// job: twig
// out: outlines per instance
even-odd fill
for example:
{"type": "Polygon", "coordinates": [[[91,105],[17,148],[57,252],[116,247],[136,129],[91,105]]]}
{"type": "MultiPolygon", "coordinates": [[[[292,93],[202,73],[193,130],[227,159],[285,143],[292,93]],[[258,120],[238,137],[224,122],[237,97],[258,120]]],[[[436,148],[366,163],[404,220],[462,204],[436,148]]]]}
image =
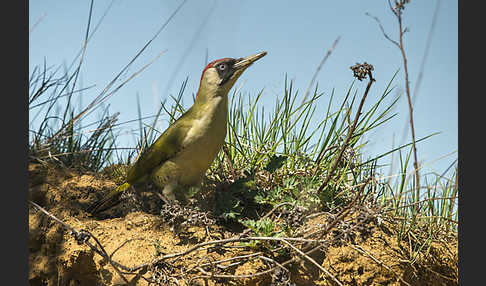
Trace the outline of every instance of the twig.
{"type": "Polygon", "coordinates": [[[85,230],[77,231],[72,227],[62,221],[34,202],[29,200],[29,203],[48,216],[68,229],[73,236],[79,244],[83,243],[88,245],[91,249],[106,259],[124,281],[128,284],[128,281],[118,268],[119,267],[125,270],[129,270],[128,268],[112,260],[103,247],[97,238],[90,233],[90,232],[85,230]],[[96,247],[89,242],[89,238],[93,238],[98,245],[101,249],[101,250],[96,247]]]}
{"type": "Polygon", "coordinates": [[[139,240],[147,240],[144,238],[131,238],[133,239],[129,239],[125,241],[119,246],[111,253],[110,258],[114,256],[114,254],[128,243],[132,241],[139,240]]]}
{"type": "Polygon", "coordinates": [[[318,212],[310,214],[304,217],[305,220],[309,220],[309,219],[317,217],[324,214],[330,214],[330,212],[322,211],[323,212],[318,212]]]}
{"type": "Polygon", "coordinates": [[[341,148],[340,149],[338,154],[335,159],[333,164],[324,182],[322,183],[317,192],[320,193],[322,192],[324,188],[330,182],[331,178],[336,170],[339,163],[340,162],[345,150],[348,145],[351,138],[356,128],[357,123],[359,118],[361,114],[361,111],[372,84],[376,80],[372,76],[371,68],[368,71],[369,81],[366,88],[365,92],[362,98],[353,122],[352,126],[349,127],[347,136],[346,137],[341,148]]]}
{"type": "MultiPolygon", "coordinates": [[[[193,277],[188,281],[191,282],[197,279],[202,278],[227,278],[225,279],[232,278],[242,279],[247,278],[252,278],[273,272],[274,271],[278,268],[280,268],[287,272],[289,272],[289,270],[287,269],[281,264],[270,258],[263,256],[259,255],[257,258],[273,263],[278,266],[272,267],[271,268],[263,271],[251,274],[232,275],[224,274],[217,274],[211,273],[201,268],[204,266],[197,267],[198,270],[204,274],[205,275],[201,275],[193,277]]],[[[191,283],[188,284],[191,285],[191,283]]]]}
{"type": "Polygon", "coordinates": [[[382,266],[394,274],[400,281],[406,285],[411,286],[408,282],[407,282],[392,269],[383,262],[379,260],[372,255],[368,252],[363,249],[358,245],[349,244],[350,247],[363,254],[364,254],[370,258],[380,266],[382,266]]]}
{"type": "Polygon", "coordinates": [[[396,41],[392,39],[391,38],[385,31],[380,21],[377,17],[370,14],[370,13],[367,12],[364,14],[374,19],[378,24],[382,33],[387,40],[388,40],[399,48],[400,48],[400,44],[396,41]]]}
{"type": "MultiPolygon", "coordinates": [[[[438,15],[440,0],[437,0],[436,5],[433,16],[432,21],[427,38],[426,45],[423,57],[420,65],[419,74],[417,78],[412,97],[412,104],[414,105],[416,100],[419,88],[421,84],[426,61],[428,57],[429,52],[432,40],[432,38],[438,15]]],[[[407,137],[408,133],[408,127],[407,129],[405,125],[402,135],[402,140],[403,140],[407,137]]]]}
{"type": "MultiPolygon", "coordinates": [[[[200,267],[205,267],[210,265],[219,264],[226,262],[229,262],[235,260],[255,258],[256,258],[263,253],[262,252],[259,252],[255,253],[250,253],[252,254],[238,256],[224,259],[215,261],[210,263],[206,263],[201,265],[198,266],[200,267]]],[[[234,264],[229,264],[232,265],[234,264]]]]}
{"type": "Polygon", "coordinates": [[[299,254],[305,258],[317,267],[327,275],[333,279],[337,284],[341,286],[343,285],[340,281],[324,268],[320,265],[313,259],[307,255],[287,241],[285,240],[282,241],[289,246],[299,254]]]}
{"type": "Polygon", "coordinates": [[[435,271],[426,265],[424,265],[425,268],[431,272],[439,276],[440,277],[444,278],[444,279],[452,281],[456,283],[458,282],[457,276],[453,278],[446,276],[440,273],[435,271]]]}
{"type": "Polygon", "coordinates": [[[274,271],[278,267],[272,267],[270,269],[255,273],[251,274],[232,275],[224,274],[218,274],[202,275],[196,276],[190,279],[190,281],[201,278],[209,279],[212,278],[225,278],[227,279],[232,278],[241,279],[248,278],[252,278],[270,273],[274,271]]]}
{"type": "MultiPolygon", "coordinates": [[[[414,167],[416,171],[415,178],[417,193],[416,195],[417,199],[421,196],[419,192],[420,188],[420,177],[419,173],[417,153],[416,146],[415,132],[413,116],[413,106],[410,91],[409,81],[408,76],[408,72],[407,59],[403,43],[403,37],[404,31],[402,27],[402,9],[398,8],[397,14],[397,19],[399,23],[399,32],[400,50],[402,55],[405,75],[405,84],[408,103],[409,109],[409,119],[411,129],[412,141],[412,145],[414,156],[414,167]]],[[[406,2],[404,0],[400,0],[399,4],[400,2],[402,5],[406,2]]]]}
{"type": "Polygon", "coordinates": [[[204,247],[210,245],[216,245],[230,243],[238,242],[257,241],[277,241],[281,242],[286,241],[293,241],[310,243],[323,242],[323,240],[309,239],[304,238],[282,237],[234,237],[232,238],[209,241],[200,243],[195,245],[190,248],[180,252],[168,254],[160,257],[151,263],[147,263],[143,264],[130,268],[130,271],[136,271],[140,269],[144,269],[150,265],[156,264],[168,259],[187,255],[188,254],[197,250],[200,250],[204,247]]]}
{"type": "Polygon", "coordinates": [[[409,1],[405,0],[395,0],[395,7],[392,6],[390,1],[388,1],[389,7],[391,11],[395,16],[398,22],[399,28],[399,42],[393,40],[385,33],[383,28],[380,22],[377,17],[372,16],[368,13],[365,13],[369,16],[375,19],[378,23],[382,32],[386,39],[391,42],[399,48],[402,56],[405,76],[405,88],[407,96],[409,111],[409,122],[411,131],[412,139],[412,146],[414,157],[414,161],[416,192],[417,200],[420,196],[420,179],[416,146],[415,132],[413,116],[413,105],[411,96],[408,76],[408,72],[407,59],[403,43],[403,35],[408,30],[403,29],[402,22],[402,11],[405,5],[409,1]]]}
{"type": "Polygon", "coordinates": [[[260,259],[268,261],[268,262],[276,264],[276,265],[282,269],[287,272],[288,272],[290,271],[286,268],[284,266],[273,259],[272,259],[261,255],[257,257],[260,258],[260,259]]]}

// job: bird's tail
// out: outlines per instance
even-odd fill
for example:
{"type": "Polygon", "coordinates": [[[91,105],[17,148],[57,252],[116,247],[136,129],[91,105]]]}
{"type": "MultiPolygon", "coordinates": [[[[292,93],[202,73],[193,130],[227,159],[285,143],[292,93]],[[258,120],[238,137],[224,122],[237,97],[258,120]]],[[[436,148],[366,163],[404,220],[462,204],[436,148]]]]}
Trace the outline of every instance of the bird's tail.
{"type": "Polygon", "coordinates": [[[120,195],[132,185],[127,182],[119,186],[114,190],[109,193],[101,199],[93,204],[89,207],[87,208],[87,212],[92,213],[90,214],[95,214],[105,210],[109,208],[114,199],[120,195]]]}

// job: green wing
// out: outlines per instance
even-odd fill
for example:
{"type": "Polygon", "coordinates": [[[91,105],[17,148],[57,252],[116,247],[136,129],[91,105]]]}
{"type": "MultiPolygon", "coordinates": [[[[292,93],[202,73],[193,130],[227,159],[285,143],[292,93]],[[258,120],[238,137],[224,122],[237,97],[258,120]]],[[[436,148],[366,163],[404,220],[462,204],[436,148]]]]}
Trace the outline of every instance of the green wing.
{"type": "Polygon", "coordinates": [[[152,170],[167,160],[174,157],[182,148],[182,143],[191,125],[187,120],[180,120],[187,117],[188,111],[165,130],[159,137],[140,157],[129,170],[127,176],[127,182],[132,184],[146,179],[146,176],[150,174],[152,170]]]}

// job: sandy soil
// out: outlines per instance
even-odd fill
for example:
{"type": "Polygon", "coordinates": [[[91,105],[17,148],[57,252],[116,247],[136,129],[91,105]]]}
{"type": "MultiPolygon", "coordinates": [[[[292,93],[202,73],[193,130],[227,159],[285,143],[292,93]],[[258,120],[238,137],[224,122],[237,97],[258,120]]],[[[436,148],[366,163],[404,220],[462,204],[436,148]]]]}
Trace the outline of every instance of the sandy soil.
{"type": "MultiPolygon", "coordinates": [[[[184,251],[199,243],[238,236],[231,229],[218,223],[204,226],[187,226],[170,224],[160,213],[160,202],[153,196],[147,206],[130,197],[100,217],[93,218],[83,210],[98,198],[100,194],[113,189],[117,185],[102,174],[79,174],[73,171],[59,170],[31,164],[29,168],[29,198],[78,231],[83,229],[89,231],[97,238],[114,261],[128,267],[149,263],[164,255],[184,251]],[[153,211],[139,211],[145,208],[153,211]]],[[[458,285],[458,274],[457,237],[445,237],[426,246],[414,263],[410,263],[410,248],[415,242],[413,235],[398,241],[396,221],[384,219],[381,223],[369,222],[362,231],[348,234],[347,244],[336,240],[310,257],[344,285],[425,285],[458,285]]],[[[187,255],[182,255],[166,264],[162,263],[156,268],[150,266],[137,274],[122,274],[133,285],[150,285],[144,278],[158,280],[161,285],[186,285],[192,279],[193,285],[339,285],[333,279],[307,260],[302,258],[287,267],[291,272],[275,271],[271,274],[248,278],[194,278],[198,276],[209,275],[208,268],[215,274],[247,275],[268,269],[268,263],[261,259],[253,259],[243,263],[232,265],[228,261],[226,268],[205,267],[213,262],[254,253],[260,251],[257,245],[252,248],[244,247],[199,249],[187,255]]],[[[61,225],[34,208],[29,207],[29,275],[30,285],[125,285],[123,278],[116,272],[109,262],[84,244],[78,244],[70,232],[61,225]]],[[[325,214],[308,220],[302,227],[302,231],[309,232],[323,227],[328,219],[325,214]]]]}

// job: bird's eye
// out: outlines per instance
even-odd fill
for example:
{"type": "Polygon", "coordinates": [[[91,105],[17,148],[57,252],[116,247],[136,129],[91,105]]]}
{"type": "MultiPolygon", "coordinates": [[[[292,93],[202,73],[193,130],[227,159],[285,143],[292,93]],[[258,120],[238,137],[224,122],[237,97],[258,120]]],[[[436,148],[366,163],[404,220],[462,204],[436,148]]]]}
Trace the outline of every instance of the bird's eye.
{"type": "Polygon", "coordinates": [[[218,67],[219,69],[223,71],[224,70],[227,68],[227,65],[223,63],[224,64],[220,64],[218,67]]]}

